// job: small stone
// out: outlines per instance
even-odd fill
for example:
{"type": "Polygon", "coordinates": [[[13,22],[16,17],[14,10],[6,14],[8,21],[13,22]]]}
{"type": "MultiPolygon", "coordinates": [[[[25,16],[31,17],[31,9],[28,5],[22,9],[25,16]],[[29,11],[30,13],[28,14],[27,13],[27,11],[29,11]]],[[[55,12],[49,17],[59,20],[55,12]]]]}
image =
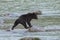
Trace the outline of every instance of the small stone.
{"type": "Polygon", "coordinates": [[[9,31],[11,30],[7,30],[5,31],[9,31]]]}

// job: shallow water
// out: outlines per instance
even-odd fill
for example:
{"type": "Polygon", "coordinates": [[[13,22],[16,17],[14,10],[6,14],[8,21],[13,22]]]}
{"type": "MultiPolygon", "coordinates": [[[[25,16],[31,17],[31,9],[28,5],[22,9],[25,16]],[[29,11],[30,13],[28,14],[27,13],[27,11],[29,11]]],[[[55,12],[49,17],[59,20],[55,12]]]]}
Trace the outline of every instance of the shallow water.
{"type": "MultiPolygon", "coordinates": [[[[60,31],[55,31],[51,32],[53,31],[43,32],[28,32],[27,29],[15,29],[10,31],[4,30],[0,30],[0,40],[16,40],[20,39],[24,37],[37,37],[41,39],[42,40],[60,40],[60,31]]],[[[49,29],[50,28],[51,29],[52,28],[55,29],[55,28],[59,29],[60,27],[55,25],[50,25],[50,26],[48,26],[44,29],[49,29]],[[53,26],[51,28],[50,27],[51,26],[53,26]]]]}
{"type": "MultiPolygon", "coordinates": [[[[45,27],[44,27],[46,31],[47,28],[47,30],[51,29],[49,30],[55,29],[55,31],[42,32],[29,32],[25,29],[16,29],[9,31],[4,30],[0,30],[0,40],[16,40],[20,39],[24,37],[37,37],[41,39],[42,40],[60,40],[60,29],[60,25],[49,25],[45,27]],[[59,30],[56,31],[56,29],[59,29],[59,30]]],[[[43,16],[42,14],[41,16],[43,16]]],[[[4,17],[3,16],[3,18],[4,18],[4,17]]],[[[7,18],[7,17],[6,16],[6,18],[7,18]]],[[[8,16],[8,18],[9,18],[9,17],[8,16]]],[[[2,25],[3,25],[3,24],[2,23],[2,25]]],[[[8,24],[7,23],[7,25],[8,25],[8,24]]],[[[10,25],[10,24],[9,23],[9,25],[10,25]]]]}
{"type": "MultiPolygon", "coordinates": [[[[27,0],[25,1],[25,0],[0,0],[0,19],[2,19],[4,21],[4,19],[9,19],[10,20],[10,19],[16,19],[16,17],[15,16],[19,16],[20,14],[24,14],[25,12],[32,11],[32,10],[41,10],[42,11],[42,15],[41,16],[60,16],[60,6],[59,5],[60,5],[60,0],[27,0]],[[6,14],[6,13],[13,13],[13,14],[10,14],[10,16],[7,15],[7,16],[3,16],[3,14],[6,14]],[[14,13],[19,13],[18,15],[14,13]],[[10,16],[12,16],[11,18],[10,16]],[[28,4],[26,5],[26,4],[28,4]],[[22,12],[24,12],[22,13],[22,12]]],[[[20,39],[20,38],[28,36],[27,37],[30,36],[30,37],[39,37],[41,40],[60,40],[60,30],[58,30],[56,31],[56,29],[60,29],[60,25],[53,25],[55,22],[52,22],[53,23],[52,25],[48,25],[47,27],[44,28],[48,30],[50,29],[51,30],[51,29],[55,29],[55,31],[48,31],[48,32],[28,32],[27,30],[24,29],[16,29],[14,30],[13,31],[11,30],[12,31],[0,30],[0,40],[17,40],[20,39]]],[[[3,21],[2,24],[0,24],[0,29],[1,27],[4,28],[5,27],[5,25],[8,27],[8,26],[12,26],[9,24],[9,22],[7,24],[4,25],[3,21]],[[4,26],[4,27],[3,26],[4,26]]],[[[46,22],[46,23],[44,23],[46,25],[46,24],[49,24],[46,22]]],[[[42,23],[46,20],[42,21],[42,23]]],[[[58,22],[56,24],[60,24],[58,22]]],[[[59,17],[60,18],[60,17],[59,17]]],[[[11,20],[12,21],[12,20],[11,20]]],[[[57,20],[58,21],[58,20],[57,20]]],[[[1,21],[0,22],[1,22],[1,21]]],[[[11,23],[12,24],[12,23],[11,23]]],[[[39,24],[39,23],[38,23],[39,24]]],[[[51,24],[51,23],[50,24],[51,24]]]]}

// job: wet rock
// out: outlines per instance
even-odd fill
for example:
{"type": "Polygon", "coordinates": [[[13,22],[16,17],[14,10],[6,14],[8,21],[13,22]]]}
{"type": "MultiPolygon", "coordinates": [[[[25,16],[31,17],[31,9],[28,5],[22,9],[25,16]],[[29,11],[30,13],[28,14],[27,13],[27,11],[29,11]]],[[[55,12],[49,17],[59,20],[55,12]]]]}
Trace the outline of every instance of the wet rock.
{"type": "Polygon", "coordinates": [[[30,37],[26,37],[19,40],[40,40],[40,38],[34,38],[30,37]]]}

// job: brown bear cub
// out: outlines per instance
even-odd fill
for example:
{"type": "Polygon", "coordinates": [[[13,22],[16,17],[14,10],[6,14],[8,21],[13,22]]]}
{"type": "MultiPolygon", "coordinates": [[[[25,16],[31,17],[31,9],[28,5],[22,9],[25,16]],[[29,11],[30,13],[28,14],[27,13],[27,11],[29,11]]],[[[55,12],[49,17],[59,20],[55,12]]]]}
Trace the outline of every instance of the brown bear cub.
{"type": "Polygon", "coordinates": [[[18,24],[22,24],[23,25],[25,29],[31,28],[32,27],[31,23],[30,23],[32,19],[38,19],[37,16],[38,15],[40,14],[41,16],[41,11],[39,11],[37,12],[28,13],[23,15],[22,15],[17,19],[16,20],[14,23],[14,24],[11,29],[13,30],[18,24]],[[29,26],[30,27],[27,27],[27,23],[29,26]]]}

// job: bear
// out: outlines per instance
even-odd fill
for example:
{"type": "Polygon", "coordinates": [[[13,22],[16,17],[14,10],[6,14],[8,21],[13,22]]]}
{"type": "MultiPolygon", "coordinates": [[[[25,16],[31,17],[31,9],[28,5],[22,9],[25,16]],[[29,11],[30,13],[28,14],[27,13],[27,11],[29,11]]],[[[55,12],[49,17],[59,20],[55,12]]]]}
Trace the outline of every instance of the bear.
{"type": "Polygon", "coordinates": [[[32,13],[23,14],[23,15],[19,16],[19,18],[18,19],[16,19],[16,21],[14,22],[14,25],[12,27],[11,30],[14,30],[15,27],[17,26],[18,24],[22,24],[24,26],[25,29],[31,28],[32,26],[31,23],[30,23],[32,19],[38,19],[37,15],[39,15],[40,14],[41,15],[41,11],[38,11],[38,12],[32,12],[32,13]],[[27,24],[29,25],[29,27],[27,27],[27,24]],[[26,23],[28,23],[26,24],[26,23]]]}

